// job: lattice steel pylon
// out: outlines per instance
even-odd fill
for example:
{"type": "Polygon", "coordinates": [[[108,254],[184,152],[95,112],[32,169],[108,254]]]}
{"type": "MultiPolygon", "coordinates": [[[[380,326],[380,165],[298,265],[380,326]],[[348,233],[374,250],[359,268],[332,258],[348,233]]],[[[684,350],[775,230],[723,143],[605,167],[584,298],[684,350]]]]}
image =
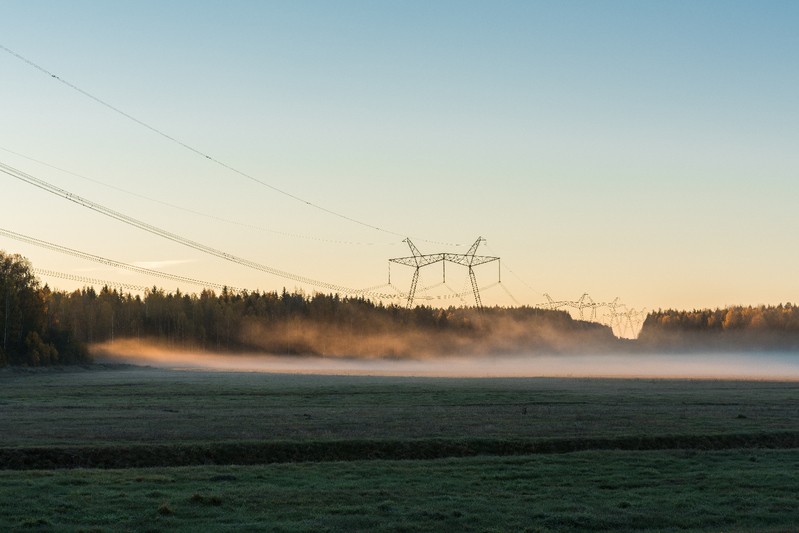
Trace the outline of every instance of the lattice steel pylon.
{"type": "Polygon", "coordinates": [[[418,282],[419,272],[422,267],[441,262],[445,281],[446,272],[445,267],[446,261],[467,267],[475,302],[478,309],[482,308],[482,304],[477,283],[474,267],[495,261],[499,262],[501,258],[490,256],[477,256],[476,252],[481,242],[485,242],[485,238],[479,237],[465,254],[446,253],[422,254],[408,237],[402,241],[407,243],[412,252],[412,256],[388,259],[391,262],[415,268],[411,282],[406,307],[410,308],[413,303],[418,282]]]}

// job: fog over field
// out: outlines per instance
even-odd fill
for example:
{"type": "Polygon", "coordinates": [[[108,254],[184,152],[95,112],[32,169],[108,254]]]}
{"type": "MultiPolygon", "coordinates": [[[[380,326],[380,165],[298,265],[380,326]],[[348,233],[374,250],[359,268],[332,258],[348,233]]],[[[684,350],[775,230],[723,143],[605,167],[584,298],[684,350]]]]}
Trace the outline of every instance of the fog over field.
{"type": "Polygon", "coordinates": [[[95,357],[98,362],[113,362],[181,369],[289,373],[427,376],[442,377],[593,377],[749,380],[780,380],[799,381],[799,355],[792,353],[745,353],[679,354],[587,354],[447,356],[421,359],[373,359],[313,356],[290,356],[255,354],[217,354],[209,352],[172,350],[134,341],[120,341],[95,346],[95,357]]]}

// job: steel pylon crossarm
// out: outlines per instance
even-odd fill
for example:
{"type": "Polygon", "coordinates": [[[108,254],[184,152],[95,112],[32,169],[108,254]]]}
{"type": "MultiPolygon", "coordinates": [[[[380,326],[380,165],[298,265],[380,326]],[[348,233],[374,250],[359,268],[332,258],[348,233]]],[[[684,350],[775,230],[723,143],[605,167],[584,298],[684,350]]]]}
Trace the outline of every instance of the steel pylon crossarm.
{"type": "Polygon", "coordinates": [[[465,254],[447,253],[422,254],[408,237],[402,241],[407,243],[412,253],[412,256],[392,258],[388,261],[415,268],[408,295],[407,304],[408,309],[412,306],[419,277],[419,271],[422,267],[441,262],[449,262],[468,267],[467,268],[477,308],[483,308],[473,267],[500,260],[500,257],[486,256],[477,256],[476,252],[480,244],[486,240],[479,236],[465,254]]]}

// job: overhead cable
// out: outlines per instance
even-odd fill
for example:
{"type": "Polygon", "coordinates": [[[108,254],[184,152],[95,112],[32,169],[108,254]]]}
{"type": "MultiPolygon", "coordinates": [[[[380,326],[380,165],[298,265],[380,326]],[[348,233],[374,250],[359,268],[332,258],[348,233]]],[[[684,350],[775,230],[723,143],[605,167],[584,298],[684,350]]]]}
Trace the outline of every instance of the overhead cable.
{"type": "Polygon", "coordinates": [[[45,269],[35,268],[32,270],[37,274],[43,276],[51,277],[84,283],[91,285],[101,286],[118,287],[123,289],[144,292],[151,290],[147,287],[123,282],[109,281],[88,277],[67,273],[59,272],[45,269]]]}
{"type": "Polygon", "coordinates": [[[137,228],[185,246],[225,260],[279,277],[297,282],[338,292],[348,294],[369,295],[378,298],[390,298],[394,295],[388,295],[373,291],[360,290],[311,278],[286,271],[243,258],[200,243],[139,220],[82,197],[69,191],[58,187],[15,168],[0,162],[0,171],[14,178],[68,200],[76,204],[137,228]]]}
{"type": "MultiPolygon", "coordinates": [[[[137,118],[115,106],[77,86],[0,43],[1,49],[39,71],[97,103],[110,110],[199,156],[204,158],[229,171],[282,195],[313,208],[344,220],[384,233],[405,238],[407,235],[383,228],[346,215],[310,201],[255,177],[224,162],[137,118]]],[[[417,240],[438,244],[460,246],[455,243],[447,243],[418,238],[417,240]]]]}
{"type": "Polygon", "coordinates": [[[369,242],[331,239],[318,236],[281,231],[220,217],[181,206],[134,192],[81,174],[70,171],[34,158],[0,146],[0,150],[64,173],[126,194],[174,209],[211,219],[217,221],[283,236],[336,244],[373,246],[378,245],[394,245],[401,244],[400,241],[377,243],[379,242],[369,242]]]}
{"type": "Polygon", "coordinates": [[[204,281],[184,276],[172,274],[160,271],[137,266],[91,254],[31,237],[12,231],[0,228],[0,236],[6,237],[30,244],[42,248],[68,255],[74,257],[129,271],[182,283],[186,283],[209,288],[222,289],[226,287],[231,290],[238,292],[242,292],[242,289],[223,284],[204,281]]]}

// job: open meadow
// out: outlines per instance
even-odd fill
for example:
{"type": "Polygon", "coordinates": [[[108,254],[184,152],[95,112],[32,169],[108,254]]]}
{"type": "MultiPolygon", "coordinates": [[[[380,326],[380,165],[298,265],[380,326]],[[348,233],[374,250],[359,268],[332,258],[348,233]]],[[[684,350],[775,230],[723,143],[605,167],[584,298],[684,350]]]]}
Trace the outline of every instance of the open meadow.
{"type": "Polygon", "coordinates": [[[571,531],[793,531],[799,523],[799,389],[796,382],[622,379],[517,378],[433,378],[295,375],[168,370],[116,365],[94,365],[81,368],[40,370],[3,369],[0,379],[0,531],[262,531],[571,531]]]}

